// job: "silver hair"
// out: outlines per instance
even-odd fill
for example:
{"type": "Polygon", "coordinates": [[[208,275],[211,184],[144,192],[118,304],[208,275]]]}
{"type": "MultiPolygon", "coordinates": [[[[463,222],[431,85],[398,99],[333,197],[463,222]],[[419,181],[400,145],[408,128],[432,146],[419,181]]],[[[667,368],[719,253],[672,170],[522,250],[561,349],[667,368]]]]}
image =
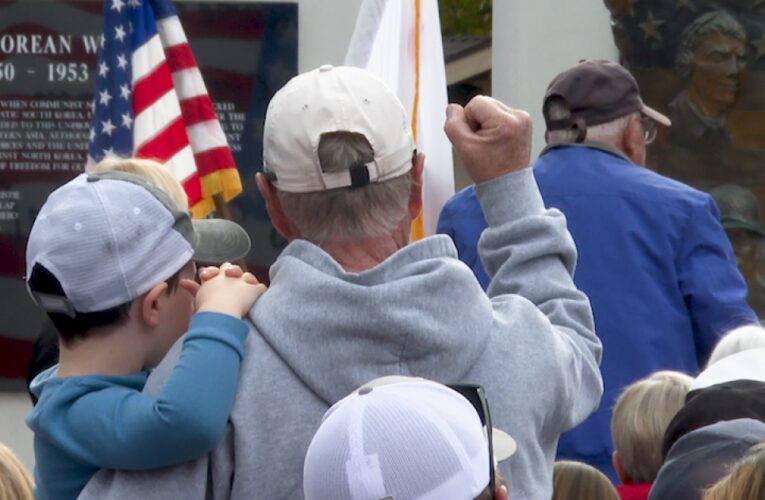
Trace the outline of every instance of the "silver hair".
{"type": "Polygon", "coordinates": [[[713,11],[699,16],[690,24],[686,27],[682,34],[675,61],[675,68],[678,74],[684,79],[690,78],[695,50],[703,39],[717,33],[728,35],[738,40],[746,46],[747,40],[747,34],[742,25],[731,15],[723,11],[713,11]]]}
{"type": "Polygon", "coordinates": [[[765,348],[765,329],[759,325],[745,325],[732,330],[724,335],[718,342],[711,354],[708,362],[708,366],[718,361],[723,358],[749,349],[760,348],[765,348]]]}
{"type": "MultiPolygon", "coordinates": [[[[401,176],[386,181],[371,183],[362,187],[349,187],[309,193],[290,193],[277,190],[283,211],[299,230],[301,237],[318,245],[329,242],[358,241],[392,234],[407,214],[412,181],[411,171],[401,176]]],[[[318,154],[321,169],[326,172],[342,171],[360,163],[367,163],[373,160],[374,152],[367,139],[361,134],[349,132],[334,132],[323,134],[319,141],[318,154]]]]}
{"type": "MultiPolygon", "coordinates": [[[[631,116],[640,114],[636,112],[615,119],[608,122],[593,126],[587,128],[587,133],[584,141],[593,142],[600,142],[616,146],[620,143],[621,138],[625,131],[629,123],[631,116]]],[[[553,131],[548,131],[548,143],[557,143],[561,142],[568,143],[575,142],[577,137],[577,130],[555,130],[553,131]]]]}

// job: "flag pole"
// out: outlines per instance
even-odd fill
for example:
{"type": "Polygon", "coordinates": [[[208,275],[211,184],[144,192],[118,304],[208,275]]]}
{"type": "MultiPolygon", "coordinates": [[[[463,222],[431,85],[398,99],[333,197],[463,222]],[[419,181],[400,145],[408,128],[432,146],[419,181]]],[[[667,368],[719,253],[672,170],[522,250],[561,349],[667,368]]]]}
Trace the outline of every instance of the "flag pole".
{"type": "MultiPolygon", "coordinates": [[[[414,0],[414,87],[414,93],[411,122],[413,136],[416,144],[418,134],[417,123],[419,107],[420,73],[420,55],[421,49],[420,44],[421,16],[421,0],[414,0]]],[[[410,230],[410,234],[411,240],[416,241],[424,238],[424,219],[422,210],[412,222],[410,230]]]]}
{"type": "MultiPolygon", "coordinates": [[[[233,221],[229,205],[225,200],[221,194],[216,194],[212,196],[215,208],[215,213],[216,217],[228,220],[233,221]]],[[[247,266],[246,257],[245,257],[233,263],[238,265],[244,272],[247,272],[247,266]]]]}
{"type": "Polygon", "coordinates": [[[213,197],[215,208],[215,212],[218,217],[229,220],[233,220],[231,214],[230,209],[227,202],[226,202],[221,194],[215,194],[213,197]]]}
{"type": "Polygon", "coordinates": [[[419,151],[424,151],[427,156],[423,179],[423,209],[413,222],[411,230],[412,241],[436,232],[438,215],[444,203],[454,191],[452,147],[443,131],[444,110],[448,102],[438,5],[437,0],[363,0],[346,57],[346,64],[365,68],[373,72],[397,92],[404,107],[410,106],[412,131],[419,151]]]}

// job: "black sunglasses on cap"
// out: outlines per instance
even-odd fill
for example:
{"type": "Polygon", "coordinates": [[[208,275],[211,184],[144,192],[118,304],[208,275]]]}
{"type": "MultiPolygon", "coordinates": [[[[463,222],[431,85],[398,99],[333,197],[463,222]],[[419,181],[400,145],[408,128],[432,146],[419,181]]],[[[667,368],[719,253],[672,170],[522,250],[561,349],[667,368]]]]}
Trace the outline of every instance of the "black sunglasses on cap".
{"type": "Polygon", "coordinates": [[[474,384],[446,384],[446,386],[460,394],[468,400],[477,412],[481,423],[485,429],[487,438],[489,457],[489,486],[492,496],[496,490],[496,486],[494,456],[492,431],[493,429],[489,407],[484,388],[480,385],[474,384]]]}

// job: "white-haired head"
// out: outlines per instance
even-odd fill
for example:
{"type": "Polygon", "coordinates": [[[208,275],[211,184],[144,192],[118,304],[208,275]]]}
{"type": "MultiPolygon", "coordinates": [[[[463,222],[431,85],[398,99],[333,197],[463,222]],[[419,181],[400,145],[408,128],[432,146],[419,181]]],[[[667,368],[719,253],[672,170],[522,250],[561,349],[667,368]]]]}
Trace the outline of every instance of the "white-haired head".
{"type": "Polygon", "coordinates": [[[761,348],[765,347],[765,328],[759,325],[745,325],[732,330],[725,334],[717,344],[712,353],[709,360],[708,365],[711,365],[723,358],[742,351],[755,348],[761,348]]]}

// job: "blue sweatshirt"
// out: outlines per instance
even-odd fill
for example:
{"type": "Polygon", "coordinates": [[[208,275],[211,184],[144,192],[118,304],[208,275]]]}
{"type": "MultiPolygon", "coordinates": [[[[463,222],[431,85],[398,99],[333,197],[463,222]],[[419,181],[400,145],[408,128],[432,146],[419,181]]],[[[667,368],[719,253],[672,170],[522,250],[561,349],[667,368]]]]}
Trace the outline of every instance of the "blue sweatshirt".
{"type": "MultiPolygon", "coordinates": [[[[561,437],[558,456],[588,462],[615,479],[611,461],[613,447],[610,434],[611,411],[619,394],[626,386],[658,370],[669,369],[694,374],[706,360],[720,335],[735,327],[756,322],[756,317],[746,302],[746,286],[737,268],[731,247],[719,221],[717,208],[709,195],[633,164],[617,152],[593,145],[560,145],[547,148],[533,165],[533,171],[546,206],[563,211],[579,253],[574,282],[591,300],[597,334],[603,343],[602,374],[606,390],[599,409],[580,426],[561,437]]],[[[478,241],[487,226],[474,186],[455,194],[446,204],[440,216],[438,230],[452,237],[461,259],[471,268],[482,285],[489,286],[488,276],[476,250],[478,241]]]]}
{"type": "Polygon", "coordinates": [[[68,377],[56,377],[57,365],[38,375],[31,384],[31,389],[40,399],[27,418],[27,424],[35,432],[34,443],[36,461],[35,476],[38,499],[75,499],[92,476],[101,468],[126,469],[150,469],[181,463],[200,456],[212,449],[223,434],[234,398],[248,327],[242,320],[224,314],[204,312],[195,315],[185,336],[181,358],[158,397],[141,393],[149,373],[137,373],[125,376],[95,375],[68,377]]]}

